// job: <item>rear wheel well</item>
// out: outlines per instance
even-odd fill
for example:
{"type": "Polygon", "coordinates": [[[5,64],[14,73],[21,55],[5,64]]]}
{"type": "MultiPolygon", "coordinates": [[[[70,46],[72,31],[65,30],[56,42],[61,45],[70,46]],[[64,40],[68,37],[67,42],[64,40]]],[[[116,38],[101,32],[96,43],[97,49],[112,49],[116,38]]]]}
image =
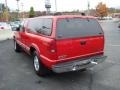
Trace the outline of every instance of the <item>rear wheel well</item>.
{"type": "Polygon", "coordinates": [[[37,50],[33,47],[31,47],[30,50],[30,55],[33,55],[35,53],[33,52],[37,50]]]}

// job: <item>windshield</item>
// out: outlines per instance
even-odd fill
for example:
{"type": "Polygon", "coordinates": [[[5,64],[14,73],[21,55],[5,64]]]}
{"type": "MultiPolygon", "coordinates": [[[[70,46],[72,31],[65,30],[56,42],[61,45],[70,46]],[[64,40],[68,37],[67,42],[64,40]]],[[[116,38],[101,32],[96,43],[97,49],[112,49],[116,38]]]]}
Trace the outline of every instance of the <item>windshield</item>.
{"type": "Polygon", "coordinates": [[[75,18],[68,18],[64,19],[59,19],[57,22],[57,34],[56,32],[57,39],[70,38],[82,37],[89,36],[95,36],[103,34],[103,31],[102,31],[100,26],[96,20],[94,19],[89,19],[75,18]]]}

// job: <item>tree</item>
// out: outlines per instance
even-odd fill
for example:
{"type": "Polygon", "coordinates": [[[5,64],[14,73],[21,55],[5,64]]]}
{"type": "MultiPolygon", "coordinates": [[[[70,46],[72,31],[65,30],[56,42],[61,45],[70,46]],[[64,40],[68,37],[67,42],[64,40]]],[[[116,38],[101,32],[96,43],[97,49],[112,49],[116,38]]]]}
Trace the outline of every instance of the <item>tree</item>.
{"type": "Polygon", "coordinates": [[[4,8],[5,10],[5,5],[0,3],[0,12],[3,12],[4,8]]]}
{"type": "Polygon", "coordinates": [[[108,12],[108,8],[107,8],[106,4],[104,4],[101,2],[97,5],[96,10],[97,16],[102,17],[107,16],[108,12]]]}
{"type": "Polygon", "coordinates": [[[9,21],[10,17],[9,13],[9,9],[5,7],[2,12],[1,17],[2,20],[5,21],[9,21]]]}
{"type": "Polygon", "coordinates": [[[18,13],[17,17],[19,20],[19,1],[21,0],[16,0],[17,2],[17,15],[18,13]]]}
{"type": "Polygon", "coordinates": [[[33,7],[30,7],[29,16],[29,18],[35,17],[35,12],[33,7]]]}

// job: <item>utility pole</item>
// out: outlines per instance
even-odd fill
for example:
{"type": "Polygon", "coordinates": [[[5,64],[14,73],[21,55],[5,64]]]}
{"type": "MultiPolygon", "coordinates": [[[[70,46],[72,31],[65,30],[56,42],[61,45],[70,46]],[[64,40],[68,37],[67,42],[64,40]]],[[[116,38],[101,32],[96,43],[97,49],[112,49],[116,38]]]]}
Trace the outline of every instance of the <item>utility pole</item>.
{"type": "Polygon", "coordinates": [[[22,19],[24,19],[24,12],[23,7],[24,7],[23,3],[21,3],[22,11],[22,19]]]}
{"type": "Polygon", "coordinates": [[[57,0],[55,0],[55,12],[57,12],[57,0]]]}
{"type": "Polygon", "coordinates": [[[48,16],[50,13],[51,3],[50,5],[50,0],[45,0],[45,7],[47,11],[48,16]]]}
{"type": "Polygon", "coordinates": [[[5,18],[8,23],[9,16],[8,13],[9,15],[8,11],[7,0],[5,0],[5,7],[6,5],[5,12],[5,18]]]}
{"type": "Polygon", "coordinates": [[[89,17],[90,13],[90,2],[88,0],[88,7],[87,14],[89,17]]]}
{"type": "Polygon", "coordinates": [[[17,1],[17,17],[19,20],[19,0],[15,0],[17,1]]]}

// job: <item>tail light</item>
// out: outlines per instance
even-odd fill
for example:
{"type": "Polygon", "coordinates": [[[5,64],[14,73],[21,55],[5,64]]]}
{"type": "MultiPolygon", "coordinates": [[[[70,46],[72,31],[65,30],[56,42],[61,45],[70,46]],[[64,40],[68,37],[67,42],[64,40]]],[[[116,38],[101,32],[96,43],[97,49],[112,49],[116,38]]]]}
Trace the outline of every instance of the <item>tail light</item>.
{"type": "Polygon", "coordinates": [[[56,41],[54,40],[53,39],[50,43],[49,41],[48,50],[49,51],[52,53],[53,53],[57,52],[56,45],[56,41]]]}

